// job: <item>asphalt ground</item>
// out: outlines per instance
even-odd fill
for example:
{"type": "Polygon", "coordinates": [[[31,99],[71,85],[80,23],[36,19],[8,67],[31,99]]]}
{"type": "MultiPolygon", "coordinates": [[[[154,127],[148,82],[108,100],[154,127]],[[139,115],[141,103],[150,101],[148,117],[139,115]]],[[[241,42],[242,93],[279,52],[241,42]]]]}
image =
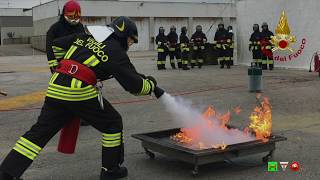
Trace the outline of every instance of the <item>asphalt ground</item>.
{"type": "MultiPolygon", "coordinates": [[[[124,179],[135,180],[184,180],[191,179],[208,180],[219,179],[232,180],[239,179],[244,180],[267,179],[319,179],[320,141],[320,98],[319,94],[320,86],[320,79],[316,74],[303,70],[288,70],[276,68],[272,71],[264,71],[263,76],[264,88],[262,96],[269,97],[273,112],[273,133],[287,137],[287,141],[277,143],[273,161],[299,162],[302,168],[297,172],[292,172],[288,166],[287,171],[268,172],[266,164],[261,163],[261,158],[266,154],[260,154],[239,159],[234,159],[232,164],[223,162],[215,163],[201,166],[197,178],[191,175],[192,165],[175,160],[174,157],[167,157],[156,153],[156,157],[153,161],[146,155],[139,141],[131,137],[132,134],[169,129],[179,126],[165,110],[164,105],[157,99],[149,96],[137,97],[125,92],[121,86],[114,80],[109,80],[104,83],[104,95],[122,115],[124,123],[125,147],[125,165],[129,171],[129,176],[124,179]]],[[[153,76],[158,80],[158,84],[170,94],[180,96],[191,101],[196,108],[204,109],[209,105],[213,105],[222,113],[240,105],[242,111],[240,115],[232,118],[230,124],[244,128],[249,122],[249,115],[256,104],[255,93],[248,93],[248,83],[247,66],[233,66],[231,70],[221,69],[217,66],[205,66],[201,69],[196,68],[190,71],[172,70],[167,62],[167,71],[157,71],[154,52],[139,52],[130,54],[133,62],[139,72],[153,76]]],[[[50,75],[45,55],[41,54],[27,54],[33,50],[23,46],[10,46],[15,48],[14,52],[8,52],[6,47],[0,49],[0,77],[0,90],[8,92],[8,96],[0,96],[0,162],[14,145],[17,139],[35,123],[40,111],[50,75]],[[17,53],[21,56],[11,56],[17,53]]],[[[75,154],[65,155],[57,152],[58,133],[47,145],[23,176],[25,180],[98,180],[101,163],[101,133],[89,126],[81,127],[75,154]]]]}

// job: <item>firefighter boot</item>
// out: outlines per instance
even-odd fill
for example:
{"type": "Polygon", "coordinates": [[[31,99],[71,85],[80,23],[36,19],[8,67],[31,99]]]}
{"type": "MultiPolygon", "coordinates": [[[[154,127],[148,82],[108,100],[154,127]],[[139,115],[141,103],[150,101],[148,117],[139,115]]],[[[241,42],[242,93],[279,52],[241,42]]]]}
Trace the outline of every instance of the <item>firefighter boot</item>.
{"type": "Polygon", "coordinates": [[[101,171],[100,176],[100,180],[113,180],[122,178],[127,176],[128,174],[127,168],[125,167],[120,167],[118,166],[109,170],[106,170],[106,168],[102,168],[101,171]]]}
{"type": "Polygon", "coordinates": [[[0,180],[22,180],[22,179],[14,177],[13,177],[10,175],[6,173],[0,171],[0,180]]]}
{"type": "Polygon", "coordinates": [[[182,62],[178,62],[178,68],[181,69],[183,67],[182,62]]]}

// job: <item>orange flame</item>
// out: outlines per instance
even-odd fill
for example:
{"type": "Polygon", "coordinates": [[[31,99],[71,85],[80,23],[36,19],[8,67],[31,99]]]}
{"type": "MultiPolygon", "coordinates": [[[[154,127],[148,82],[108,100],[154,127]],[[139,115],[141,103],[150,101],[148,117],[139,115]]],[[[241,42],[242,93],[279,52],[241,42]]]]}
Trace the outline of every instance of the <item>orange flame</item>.
{"type": "MultiPolygon", "coordinates": [[[[201,133],[207,130],[212,132],[215,125],[221,129],[225,131],[230,131],[228,124],[231,118],[231,112],[229,111],[224,114],[220,114],[216,112],[214,106],[209,106],[203,114],[202,114],[204,122],[196,124],[195,126],[187,128],[181,128],[179,133],[174,134],[170,137],[173,141],[184,144],[188,146],[195,147],[198,149],[206,149],[211,148],[225,150],[228,145],[224,142],[213,144],[209,144],[201,137],[201,133]],[[217,119],[219,124],[214,124],[212,118],[217,119]]],[[[250,136],[254,132],[257,139],[262,140],[266,142],[271,134],[272,125],[272,121],[271,106],[269,102],[268,98],[263,97],[263,101],[260,103],[261,94],[257,94],[256,98],[259,100],[259,105],[255,107],[253,111],[250,116],[251,121],[249,127],[244,128],[243,132],[245,136],[250,136]]],[[[234,108],[234,113],[239,115],[241,111],[240,106],[234,108]]]]}

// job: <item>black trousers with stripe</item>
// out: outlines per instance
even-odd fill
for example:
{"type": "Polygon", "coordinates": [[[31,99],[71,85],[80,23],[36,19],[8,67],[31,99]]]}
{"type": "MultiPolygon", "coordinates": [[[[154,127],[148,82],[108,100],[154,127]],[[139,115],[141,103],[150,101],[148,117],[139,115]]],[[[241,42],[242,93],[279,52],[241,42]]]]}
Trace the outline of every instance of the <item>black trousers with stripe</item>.
{"type": "MultiPolygon", "coordinates": [[[[46,98],[37,122],[32,126],[30,130],[25,133],[22,137],[42,148],[47,144],[47,143],[67,122],[75,117],[80,117],[86,121],[95,128],[104,134],[110,134],[121,133],[121,144],[114,147],[102,147],[102,167],[109,169],[123,163],[124,152],[123,149],[122,130],[123,128],[122,119],[120,115],[112,106],[108,101],[104,99],[104,107],[103,111],[97,98],[83,101],[73,102],[59,100],[46,97],[46,98]]],[[[13,149],[9,153],[0,166],[0,170],[9,174],[15,177],[20,177],[33,161],[20,153],[13,149]]]]}

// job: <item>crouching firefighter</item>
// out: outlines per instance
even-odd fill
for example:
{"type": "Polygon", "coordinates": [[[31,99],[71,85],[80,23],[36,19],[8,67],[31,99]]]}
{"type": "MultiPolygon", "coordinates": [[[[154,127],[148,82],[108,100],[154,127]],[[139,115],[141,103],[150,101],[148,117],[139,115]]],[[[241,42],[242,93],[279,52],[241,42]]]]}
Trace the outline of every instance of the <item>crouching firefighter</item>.
{"type": "Polygon", "coordinates": [[[74,116],[80,117],[102,133],[102,163],[100,176],[100,180],[118,179],[127,176],[128,173],[126,168],[121,166],[124,160],[123,139],[123,126],[121,116],[106,99],[102,98],[98,99],[98,93],[95,87],[97,81],[102,81],[114,77],[126,91],[136,95],[150,95],[153,91],[158,98],[165,92],[157,87],[156,81],[153,77],[140,74],[136,71],[127,54],[128,48],[134,43],[138,43],[138,34],[136,24],[127,17],[118,17],[108,26],[99,26],[87,27],[87,33],[72,35],[55,40],[52,45],[64,52],[64,56],[59,61],[59,65],[55,67],[55,72],[50,79],[46,97],[44,103],[37,121],[26,133],[19,138],[13,148],[2,162],[0,169],[0,180],[8,180],[19,179],[25,171],[31,164],[51,138],[74,116]]]}
{"type": "Polygon", "coordinates": [[[188,68],[189,58],[189,54],[190,50],[189,45],[189,38],[187,36],[187,29],[185,26],[181,28],[181,33],[179,38],[180,40],[181,57],[182,59],[182,69],[185,70],[190,70],[190,68],[188,68]]]}
{"type": "Polygon", "coordinates": [[[168,39],[166,35],[165,37],[165,29],[162,27],[159,28],[159,33],[156,37],[157,50],[158,54],[157,66],[158,70],[162,70],[166,69],[165,65],[166,61],[166,58],[168,54],[168,39]]]}

